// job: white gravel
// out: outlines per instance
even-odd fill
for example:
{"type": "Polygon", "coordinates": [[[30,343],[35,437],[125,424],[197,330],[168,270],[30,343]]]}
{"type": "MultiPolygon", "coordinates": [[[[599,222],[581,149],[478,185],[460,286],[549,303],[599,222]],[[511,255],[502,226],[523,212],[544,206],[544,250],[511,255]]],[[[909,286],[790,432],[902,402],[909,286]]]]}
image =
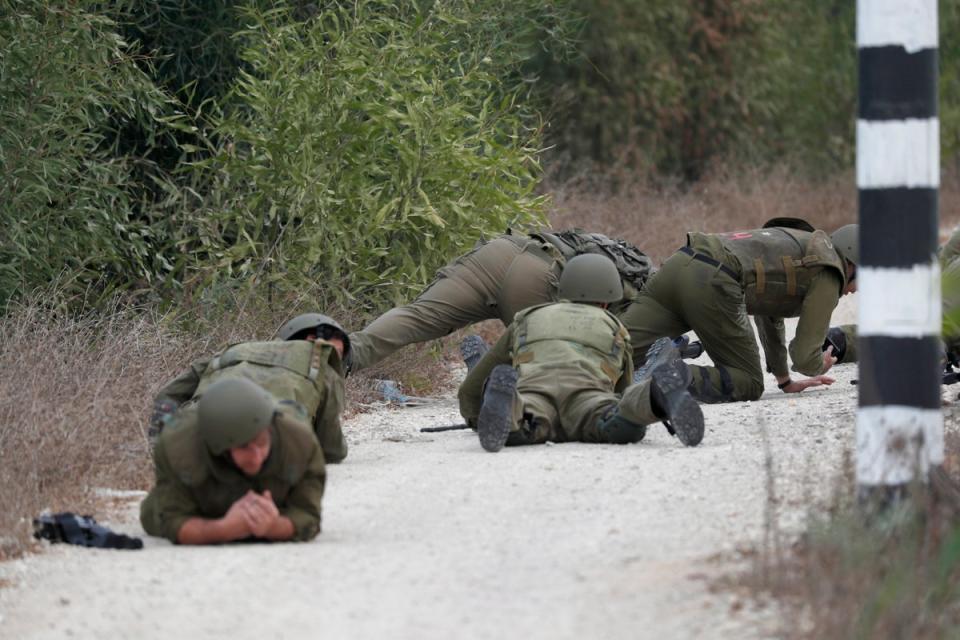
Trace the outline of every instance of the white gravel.
{"type": "MultiPolygon", "coordinates": [[[[123,552],[52,546],[41,554],[0,565],[0,606],[0,638],[450,638],[753,638],[777,635],[776,609],[741,606],[738,595],[709,588],[714,578],[744,566],[735,552],[762,540],[767,499],[766,448],[772,453],[779,512],[789,528],[796,530],[814,496],[825,496],[840,470],[844,450],[852,446],[856,403],[855,367],[836,367],[836,385],[795,396],[783,395],[769,378],[767,393],[759,402],[704,406],[708,429],[702,445],[688,450],[656,425],[641,444],[626,446],[571,444],[510,448],[494,455],[482,451],[472,431],[420,434],[419,427],[460,422],[453,397],[421,408],[383,409],[358,416],[346,425],[351,450],[345,464],[330,467],[322,534],[312,543],[184,548],[151,538],[142,552],[123,552]]],[[[128,512],[115,515],[113,527],[142,536],[133,499],[128,512]]],[[[853,319],[847,307],[834,322],[853,319]]]]}

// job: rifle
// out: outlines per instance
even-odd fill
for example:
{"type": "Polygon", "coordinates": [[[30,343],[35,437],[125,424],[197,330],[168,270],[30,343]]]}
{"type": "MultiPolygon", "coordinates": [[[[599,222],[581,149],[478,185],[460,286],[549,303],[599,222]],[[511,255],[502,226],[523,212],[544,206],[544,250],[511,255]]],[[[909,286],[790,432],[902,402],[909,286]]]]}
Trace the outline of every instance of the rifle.
{"type": "Polygon", "coordinates": [[[462,423],[460,424],[456,424],[443,426],[431,427],[424,427],[420,429],[420,432],[442,432],[449,431],[470,429],[469,425],[462,423]]]}

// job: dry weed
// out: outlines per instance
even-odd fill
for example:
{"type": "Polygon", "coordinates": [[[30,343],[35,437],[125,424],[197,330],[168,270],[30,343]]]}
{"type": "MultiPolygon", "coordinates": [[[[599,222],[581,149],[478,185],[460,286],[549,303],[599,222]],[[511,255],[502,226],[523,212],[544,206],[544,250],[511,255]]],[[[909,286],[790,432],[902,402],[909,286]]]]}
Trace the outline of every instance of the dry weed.
{"type": "MultiPolygon", "coordinates": [[[[772,597],[782,605],[784,638],[813,639],[877,638],[882,639],[951,637],[960,624],[960,508],[956,454],[960,449],[960,436],[952,431],[947,434],[948,463],[935,477],[934,490],[914,486],[907,499],[880,513],[863,509],[854,496],[853,462],[848,455],[840,475],[834,480],[834,493],[829,505],[811,506],[812,515],[806,531],[790,548],[778,549],[766,544],[753,555],[753,568],[722,586],[742,594],[746,589],[760,603],[772,597]]],[[[766,525],[778,533],[776,521],[766,525]]]]}
{"type": "MultiPolygon", "coordinates": [[[[853,172],[841,174],[822,181],[813,181],[782,167],[763,170],[730,170],[716,169],[695,184],[683,186],[652,182],[639,175],[628,180],[619,175],[615,182],[596,176],[579,177],[560,184],[550,185],[547,190],[553,197],[553,206],[549,216],[550,225],[555,228],[578,227],[629,240],[659,263],[685,242],[687,231],[717,232],[758,227],[771,218],[783,216],[799,217],[807,220],[816,227],[831,230],[857,220],[857,193],[853,172]]],[[[940,207],[942,229],[951,229],[960,222],[960,170],[944,171],[940,207]]]]}

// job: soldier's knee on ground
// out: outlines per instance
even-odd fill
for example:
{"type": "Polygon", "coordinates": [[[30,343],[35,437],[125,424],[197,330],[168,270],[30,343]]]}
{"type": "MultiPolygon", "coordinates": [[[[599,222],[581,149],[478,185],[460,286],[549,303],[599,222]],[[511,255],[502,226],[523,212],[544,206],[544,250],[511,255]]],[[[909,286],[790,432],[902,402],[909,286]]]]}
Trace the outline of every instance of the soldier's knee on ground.
{"type": "Polygon", "coordinates": [[[762,395],[764,391],[764,383],[762,378],[757,379],[751,378],[746,385],[741,398],[740,399],[744,401],[751,401],[758,400],[762,395]]]}
{"type": "Polygon", "coordinates": [[[700,402],[706,404],[757,400],[762,396],[764,389],[764,384],[762,376],[750,376],[743,372],[736,371],[734,375],[726,367],[690,367],[693,371],[693,378],[689,388],[690,394],[700,402]]]}

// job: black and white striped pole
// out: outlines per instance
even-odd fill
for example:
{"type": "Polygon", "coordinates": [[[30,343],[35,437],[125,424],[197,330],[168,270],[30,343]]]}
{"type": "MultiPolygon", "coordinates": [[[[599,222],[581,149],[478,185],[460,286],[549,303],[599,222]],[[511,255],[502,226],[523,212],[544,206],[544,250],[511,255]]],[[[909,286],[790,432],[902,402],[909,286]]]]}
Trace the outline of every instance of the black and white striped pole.
{"type": "Polygon", "coordinates": [[[895,495],[914,479],[925,480],[930,469],[943,463],[943,428],[939,377],[941,310],[940,274],[935,252],[938,238],[939,128],[937,101],[938,29],[937,0],[857,0],[857,29],[859,72],[859,102],[857,126],[857,179],[859,191],[860,266],[858,270],[860,378],[857,430],[856,475],[861,497],[895,495]]]}

